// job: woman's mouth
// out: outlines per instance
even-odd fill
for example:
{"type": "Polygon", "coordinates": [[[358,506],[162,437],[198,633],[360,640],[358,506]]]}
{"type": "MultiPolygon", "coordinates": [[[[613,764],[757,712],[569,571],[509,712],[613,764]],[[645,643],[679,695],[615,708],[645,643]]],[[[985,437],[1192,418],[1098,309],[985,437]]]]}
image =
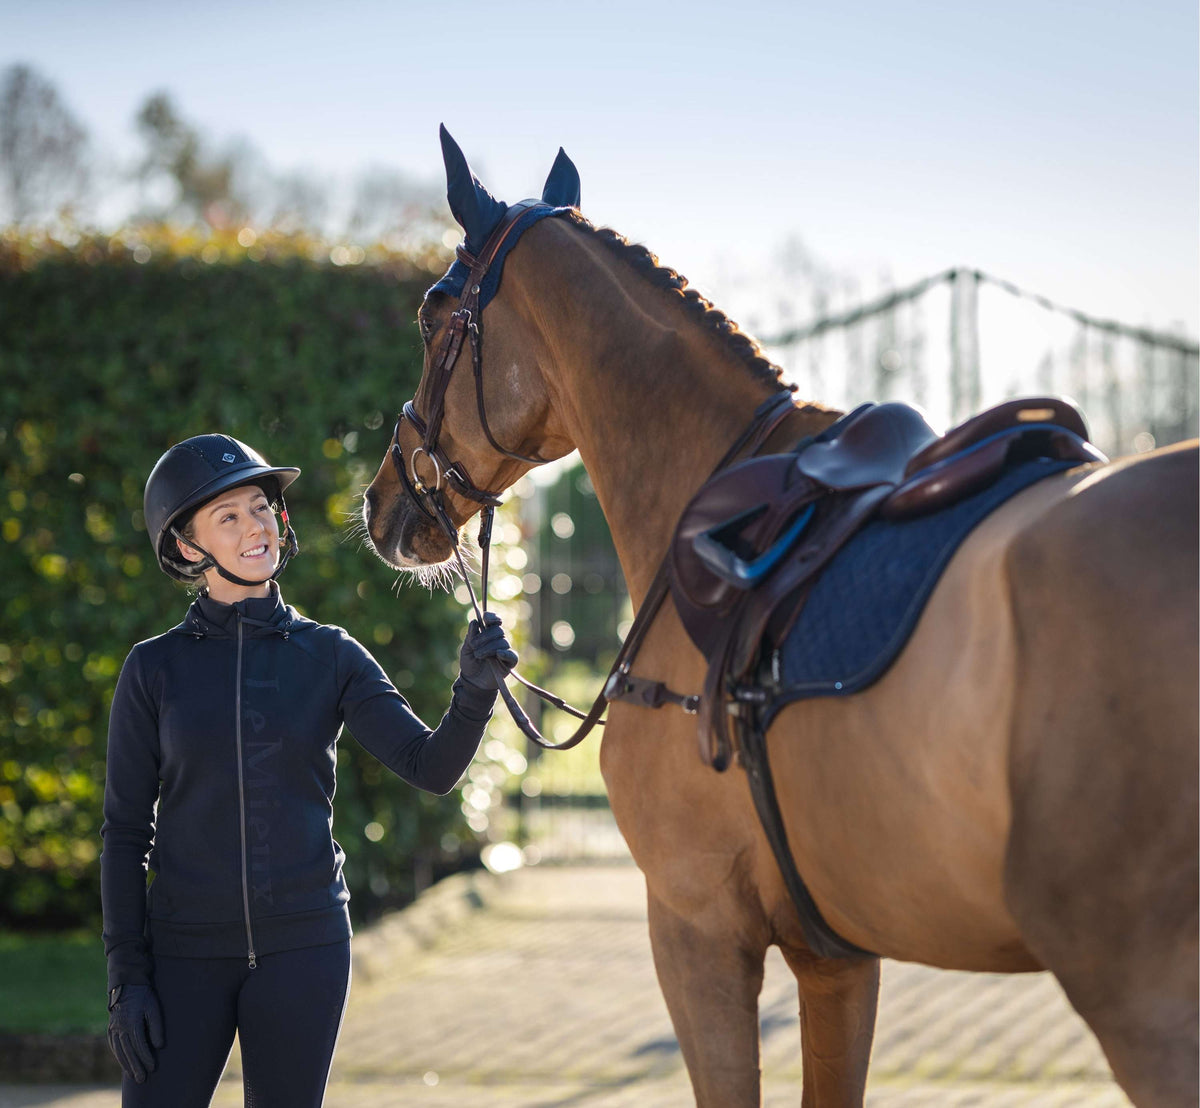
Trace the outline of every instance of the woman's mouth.
{"type": "Polygon", "coordinates": [[[264,556],[267,552],[267,546],[263,544],[242,553],[240,557],[244,559],[256,559],[264,556]]]}

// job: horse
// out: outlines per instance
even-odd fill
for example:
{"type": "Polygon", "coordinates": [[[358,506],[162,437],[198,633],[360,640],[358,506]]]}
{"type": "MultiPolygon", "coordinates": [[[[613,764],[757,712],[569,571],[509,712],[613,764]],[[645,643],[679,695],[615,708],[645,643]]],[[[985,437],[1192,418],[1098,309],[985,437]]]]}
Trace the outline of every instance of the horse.
{"type": "MultiPolygon", "coordinates": [[[[1197,444],[1192,442],[1105,464],[1078,464],[1022,490],[977,525],[950,560],[902,653],[873,685],[850,696],[797,700],[775,716],[766,739],[788,845],[824,921],[860,955],[825,957],[811,950],[739,769],[718,772],[696,756],[695,718],[669,705],[658,712],[617,700],[610,704],[599,755],[613,814],[646,883],[650,940],[657,973],[699,1108],[760,1104],[759,1003],[766,949],[777,945],[798,984],[804,1105],[861,1105],[864,1096],[883,956],[959,971],[1051,972],[1101,1045],[1117,1082],[1137,1106],[1194,1106],[1197,1100],[1197,444]]],[[[363,501],[368,541],[388,565],[417,572],[454,556],[454,532],[534,466],[577,450],[605,514],[635,610],[646,602],[682,511],[759,407],[781,387],[781,374],[750,337],[648,250],[580,215],[578,174],[561,149],[534,217],[512,220],[484,278],[474,266],[484,239],[511,209],[487,193],[443,128],[450,208],[466,234],[454,267],[426,296],[418,316],[426,370],[363,501]]],[[[633,669],[674,689],[699,691],[706,667],[668,596],[646,631],[633,669]]],[[[829,428],[842,413],[816,403],[794,403],[764,444],[767,453],[829,428]]]]}

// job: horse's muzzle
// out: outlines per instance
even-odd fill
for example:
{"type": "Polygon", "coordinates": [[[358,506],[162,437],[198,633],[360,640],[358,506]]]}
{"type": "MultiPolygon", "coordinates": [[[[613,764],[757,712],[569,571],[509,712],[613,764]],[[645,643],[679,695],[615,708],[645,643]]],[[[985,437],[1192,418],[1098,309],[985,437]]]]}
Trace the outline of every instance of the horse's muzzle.
{"type": "Polygon", "coordinates": [[[405,497],[395,497],[389,502],[385,501],[375,489],[369,487],[364,495],[363,515],[368,541],[380,558],[386,563],[397,569],[415,569],[444,562],[453,556],[453,549],[448,539],[437,523],[432,521],[405,497]]]}

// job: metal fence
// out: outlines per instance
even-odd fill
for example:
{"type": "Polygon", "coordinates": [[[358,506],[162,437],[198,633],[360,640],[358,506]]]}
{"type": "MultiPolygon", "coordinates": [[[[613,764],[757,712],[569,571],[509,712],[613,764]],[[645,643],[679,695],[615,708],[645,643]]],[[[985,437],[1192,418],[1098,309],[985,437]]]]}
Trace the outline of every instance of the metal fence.
{"type": "Polygon", "coordinates": [[[1013,396],[1050,393],[1068,395],[1085,411],[1095,444],[1112,457],[1144,451],[1198,434],[1198,346],[1191,338],[1097,317],[1056,303],[975,269],[950,269],[845,312],[828,315],[764,340],[764,345],[803,398],[845,409],[866,401],[903,400],[924,407],[935,426],[949,427],[991,404],[1013,396]]]}

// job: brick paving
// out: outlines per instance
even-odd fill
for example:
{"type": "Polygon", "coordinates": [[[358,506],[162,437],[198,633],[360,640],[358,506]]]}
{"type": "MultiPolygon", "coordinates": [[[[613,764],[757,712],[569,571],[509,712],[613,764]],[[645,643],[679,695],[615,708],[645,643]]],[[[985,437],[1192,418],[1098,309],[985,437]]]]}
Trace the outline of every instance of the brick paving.
{"type": "MultiPolygon", "coordinates": [[[[356,938],[354,984],[326,1101],[330,1108],[390,1108],[398,1106],[497,1108],[682,1108],[692,1104],[690,1088],[654,974],[647,933],[642,879],[631,865],[530,868],[501,878],[461,875],[439,885],[412,907],[356,938]]],[[[1129,1105],[1112,1079],[1097,1044],[1048,974],[1008,976],[952,973],[885,962],[867,1101],[874,1108],[926,1105],[1043,1108],[1129,1105]]],[[[772,951],[762,997],[764,1104],[769,1108],[800,1104],[800,1049],[795,986],[781,958],[772,951]]],[[[112,1108],[119,1102],[114,1090],[0,1087],[0,1108],[112,1108]]],[[[225,1108],[242,1104],[236,1050],[213,1105],[225,1108]]]]}

